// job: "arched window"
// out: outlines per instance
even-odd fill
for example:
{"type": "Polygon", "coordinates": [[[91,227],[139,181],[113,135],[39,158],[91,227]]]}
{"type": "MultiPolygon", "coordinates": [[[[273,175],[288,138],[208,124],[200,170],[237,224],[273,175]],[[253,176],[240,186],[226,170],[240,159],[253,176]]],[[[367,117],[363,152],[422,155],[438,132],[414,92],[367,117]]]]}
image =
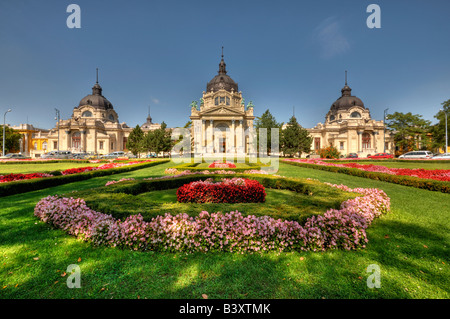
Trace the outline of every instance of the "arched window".
{"type": "Polygon", "coordinates": [[[115,121],[114,115],[110,114],[109,116],[109,120],[114,121],[115,121]]]}
{"type": "Polygon", "coordinates": [[[365,149],[369,149],[371,145],[371,138],[369,133],[363,133],[362,138],[362,148],[365,149]]]}
{"type": "Polygon", "coordinates": [[[88,111],[84,111],[82,114],[82,117],[92,117],[92,112],[88,111]]]}
{"type": "Polygon", "coordinates": [[[217,96],[215,99],[215,105],[219,105],[219,99],[217,96]]]}
{"type": "Polygon", "coordinates": [[[72,133],[72,147],[76,149],[82,148],[81,147],[81,133],[79,131],[72,133]]]}
{"type": "Polygon", "coordinates": [[[361,114],[360,113],[355,111],[356,112],[352,112],[350,116],[352,118],[361,118],[361,114]]]}
{"type": "Polygon", "coordinates": [[[333,115],[332,114],[329,118],[329,121],[334,121],[335,120],[335,116],[333,115]]]}
{"type": "Polygon", "coordinates": [[[42,145],[42,149],[45,150],[47,149],[47,143],[45,140],[42,145]]]}

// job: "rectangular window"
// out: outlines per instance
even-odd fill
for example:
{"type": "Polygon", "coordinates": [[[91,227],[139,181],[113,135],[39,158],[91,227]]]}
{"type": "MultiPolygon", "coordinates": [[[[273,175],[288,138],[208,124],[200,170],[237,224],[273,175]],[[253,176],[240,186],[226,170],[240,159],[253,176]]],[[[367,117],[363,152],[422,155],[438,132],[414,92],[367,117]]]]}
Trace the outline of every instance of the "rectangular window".
{"type": "Polygon", "coordinates": [[[314,140],[314,149],[316,150],[320,150],[320,137],[316,137],[314,140]]]}
{"type": "Polygon", "coordinates": [[[226,97],[226,105],[230,105],[230,98],[228,97],[226,97]]]}
{"type": "Polygon", "coordinates": [[[344,150],[344,142],[340,142],[340,150],[344,150]]]}
{"type": "Polygon", "coordinates": [[[114,146],[113,148],[114,145],[112,141],[111,144],[111,150],[113,150],[114,146]]]}
{"type": "Polygon", "coordinates": [[[220,97],[220,104],[225,103],[225,97],[220,97]]]}
{"type": "Polygon", "coordinates": [[[99,143],[99,149],[102,150],[103,150],[104,143],[105,142],[101,141],[99,143]]]}
{"type": "Polygon", "coordinates": [[[57,141],[54,141],[53,144],[53,149],[57,149],[58,148],[57,145],[57,141]]]}

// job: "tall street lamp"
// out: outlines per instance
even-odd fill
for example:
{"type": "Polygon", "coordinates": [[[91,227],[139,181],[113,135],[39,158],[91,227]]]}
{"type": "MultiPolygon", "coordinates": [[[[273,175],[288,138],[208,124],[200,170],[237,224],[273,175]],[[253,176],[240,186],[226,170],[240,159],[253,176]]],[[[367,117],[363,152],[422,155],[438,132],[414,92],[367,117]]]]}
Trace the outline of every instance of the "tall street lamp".
{"type": "Polygon", "coordinates": [[[57,124],[58,136],[57,147],[58,153],[59,155],[59,140],[60,132],[59,128],[60,116],[60,112],[59,110],[55,108],[56,114],[55,120],[57,120],[57,124]]]}
{"type": "Polygon", "coordinates": [[[443,111],[445,115],[445,141],[446,139],[445,144],[445,149],[444,153],[448,153],[448,134],[447,117],[447,113],[445,109],[441,109],[441,111],[443,111]]]}
{"type": "Polygon", "coordinates": [[[388,110],[388,108],[384,110],[383,123],[383,145],[384,143],[383,147],[384,153],[386,152],[386,148],[385,135],[386,128],[385,127],[386,114],[388,110]]]}
{"type": "Polygon", "coordinates": [[[3,145],[2,156],[5,156],[5,132],[6,118],[6,114],[9,112],[11,112],[11,109],[8,109],[4,114],[3,131],[3,145]]]}

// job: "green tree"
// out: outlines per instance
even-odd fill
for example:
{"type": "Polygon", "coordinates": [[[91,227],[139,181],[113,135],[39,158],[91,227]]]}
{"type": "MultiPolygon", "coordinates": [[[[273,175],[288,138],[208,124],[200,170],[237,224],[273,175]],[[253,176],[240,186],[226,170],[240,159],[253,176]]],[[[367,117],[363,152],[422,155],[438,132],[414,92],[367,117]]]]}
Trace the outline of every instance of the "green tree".
{"type": "Polygon", "coordinates": [[[272,143],[271,138],[271,128],[277,128],[281,129],[283,123],[278,123],[275,118],[270,112],[268,108],[261,116],[256,118],[255,127],[257,135],[258,144],[258,152],[259,150],[259,144],[260,134],[259,129],[262,128],[266,128],[267,130],[266,139],[267,137],[267,152],[270,153],[271,151],[271,147],[272,143]]]}
{"type": "Polygon", "coordinates": [[[298,153],[301,155],[301,153],[309,153],[311,149],[312,138],[307,130],[301,127],[294,116],[292,116],[286,126],[281,135],[281,149],[285,157],[287,154],[291,157],[298,153]]]}
{"type": "Polygon", "coordinates": [[[422,119],[422,116],[417,114],[396,112],[395,113],[387,115],[387,129],[390,131],[394,138],[395,145],[403,152],[420,149],[426,149],[430,147],[430,140],[427,135],[430,130],[430,121],[422,119]]]}
{"type": "MultiPolygon", "coordinates": [[[[20,149],[20,144],[21,134],[15,130],[7,126],[5,126],[5,154],[18,152],[20,149]]],[[[0,125],[0,149],[2,152],[3,148],[3,125],[0,125]]]]}
{"type": "MultiPolygon", "coordinates": [[[[447,112],[447,126],[450,121],[449,117],[450,109],[450,99],[442,103],[443,109],[438,112],[434,117],[439,121],[430,127],[430,132],[432,135],[432,142],[431,147],[435,149],[441,148],[445,150],[445,112],[447,112]]],[[[448,135],[450,132],[448,129],[448,135]]]]}
{"type": "Polygon", "coordinates": [[[127,149],[129,150],[135,155],[139,157],[140,153],[144,151],[144,133],[138,124],[132,131],[131,131],[129,136],[128,137],[126,145],[127,149]]]}
{"type": "Polygon", "coordinates": [[[158,154],[161,152],[170,152],[173,144],[171,138],[171,134],[170,130],[167,130],[167,125],[163,121],[160,128],[153,131],[148,131],[145,137],[144,147],[147,151],[154,152],[158,154]]]}

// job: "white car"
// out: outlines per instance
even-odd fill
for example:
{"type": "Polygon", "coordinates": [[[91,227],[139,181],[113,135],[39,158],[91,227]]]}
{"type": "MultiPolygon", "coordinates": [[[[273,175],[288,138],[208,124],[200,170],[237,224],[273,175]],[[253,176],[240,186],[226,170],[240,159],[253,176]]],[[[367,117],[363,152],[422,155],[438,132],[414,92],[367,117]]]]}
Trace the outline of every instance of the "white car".
{"type": "Polygon", "coordinates": [[[428,159],[433,158],[433,153],[429,151],[412,151],[399,156],[399,159],[428,159]]]}
{"type": "Polygon", "coordinates": [[[446,160],[450,160],[450,153],[442,153],[444,154],[439,154],[433,157],[433,159],[438,159],[442,160],[442,159],[446,160]]]}

